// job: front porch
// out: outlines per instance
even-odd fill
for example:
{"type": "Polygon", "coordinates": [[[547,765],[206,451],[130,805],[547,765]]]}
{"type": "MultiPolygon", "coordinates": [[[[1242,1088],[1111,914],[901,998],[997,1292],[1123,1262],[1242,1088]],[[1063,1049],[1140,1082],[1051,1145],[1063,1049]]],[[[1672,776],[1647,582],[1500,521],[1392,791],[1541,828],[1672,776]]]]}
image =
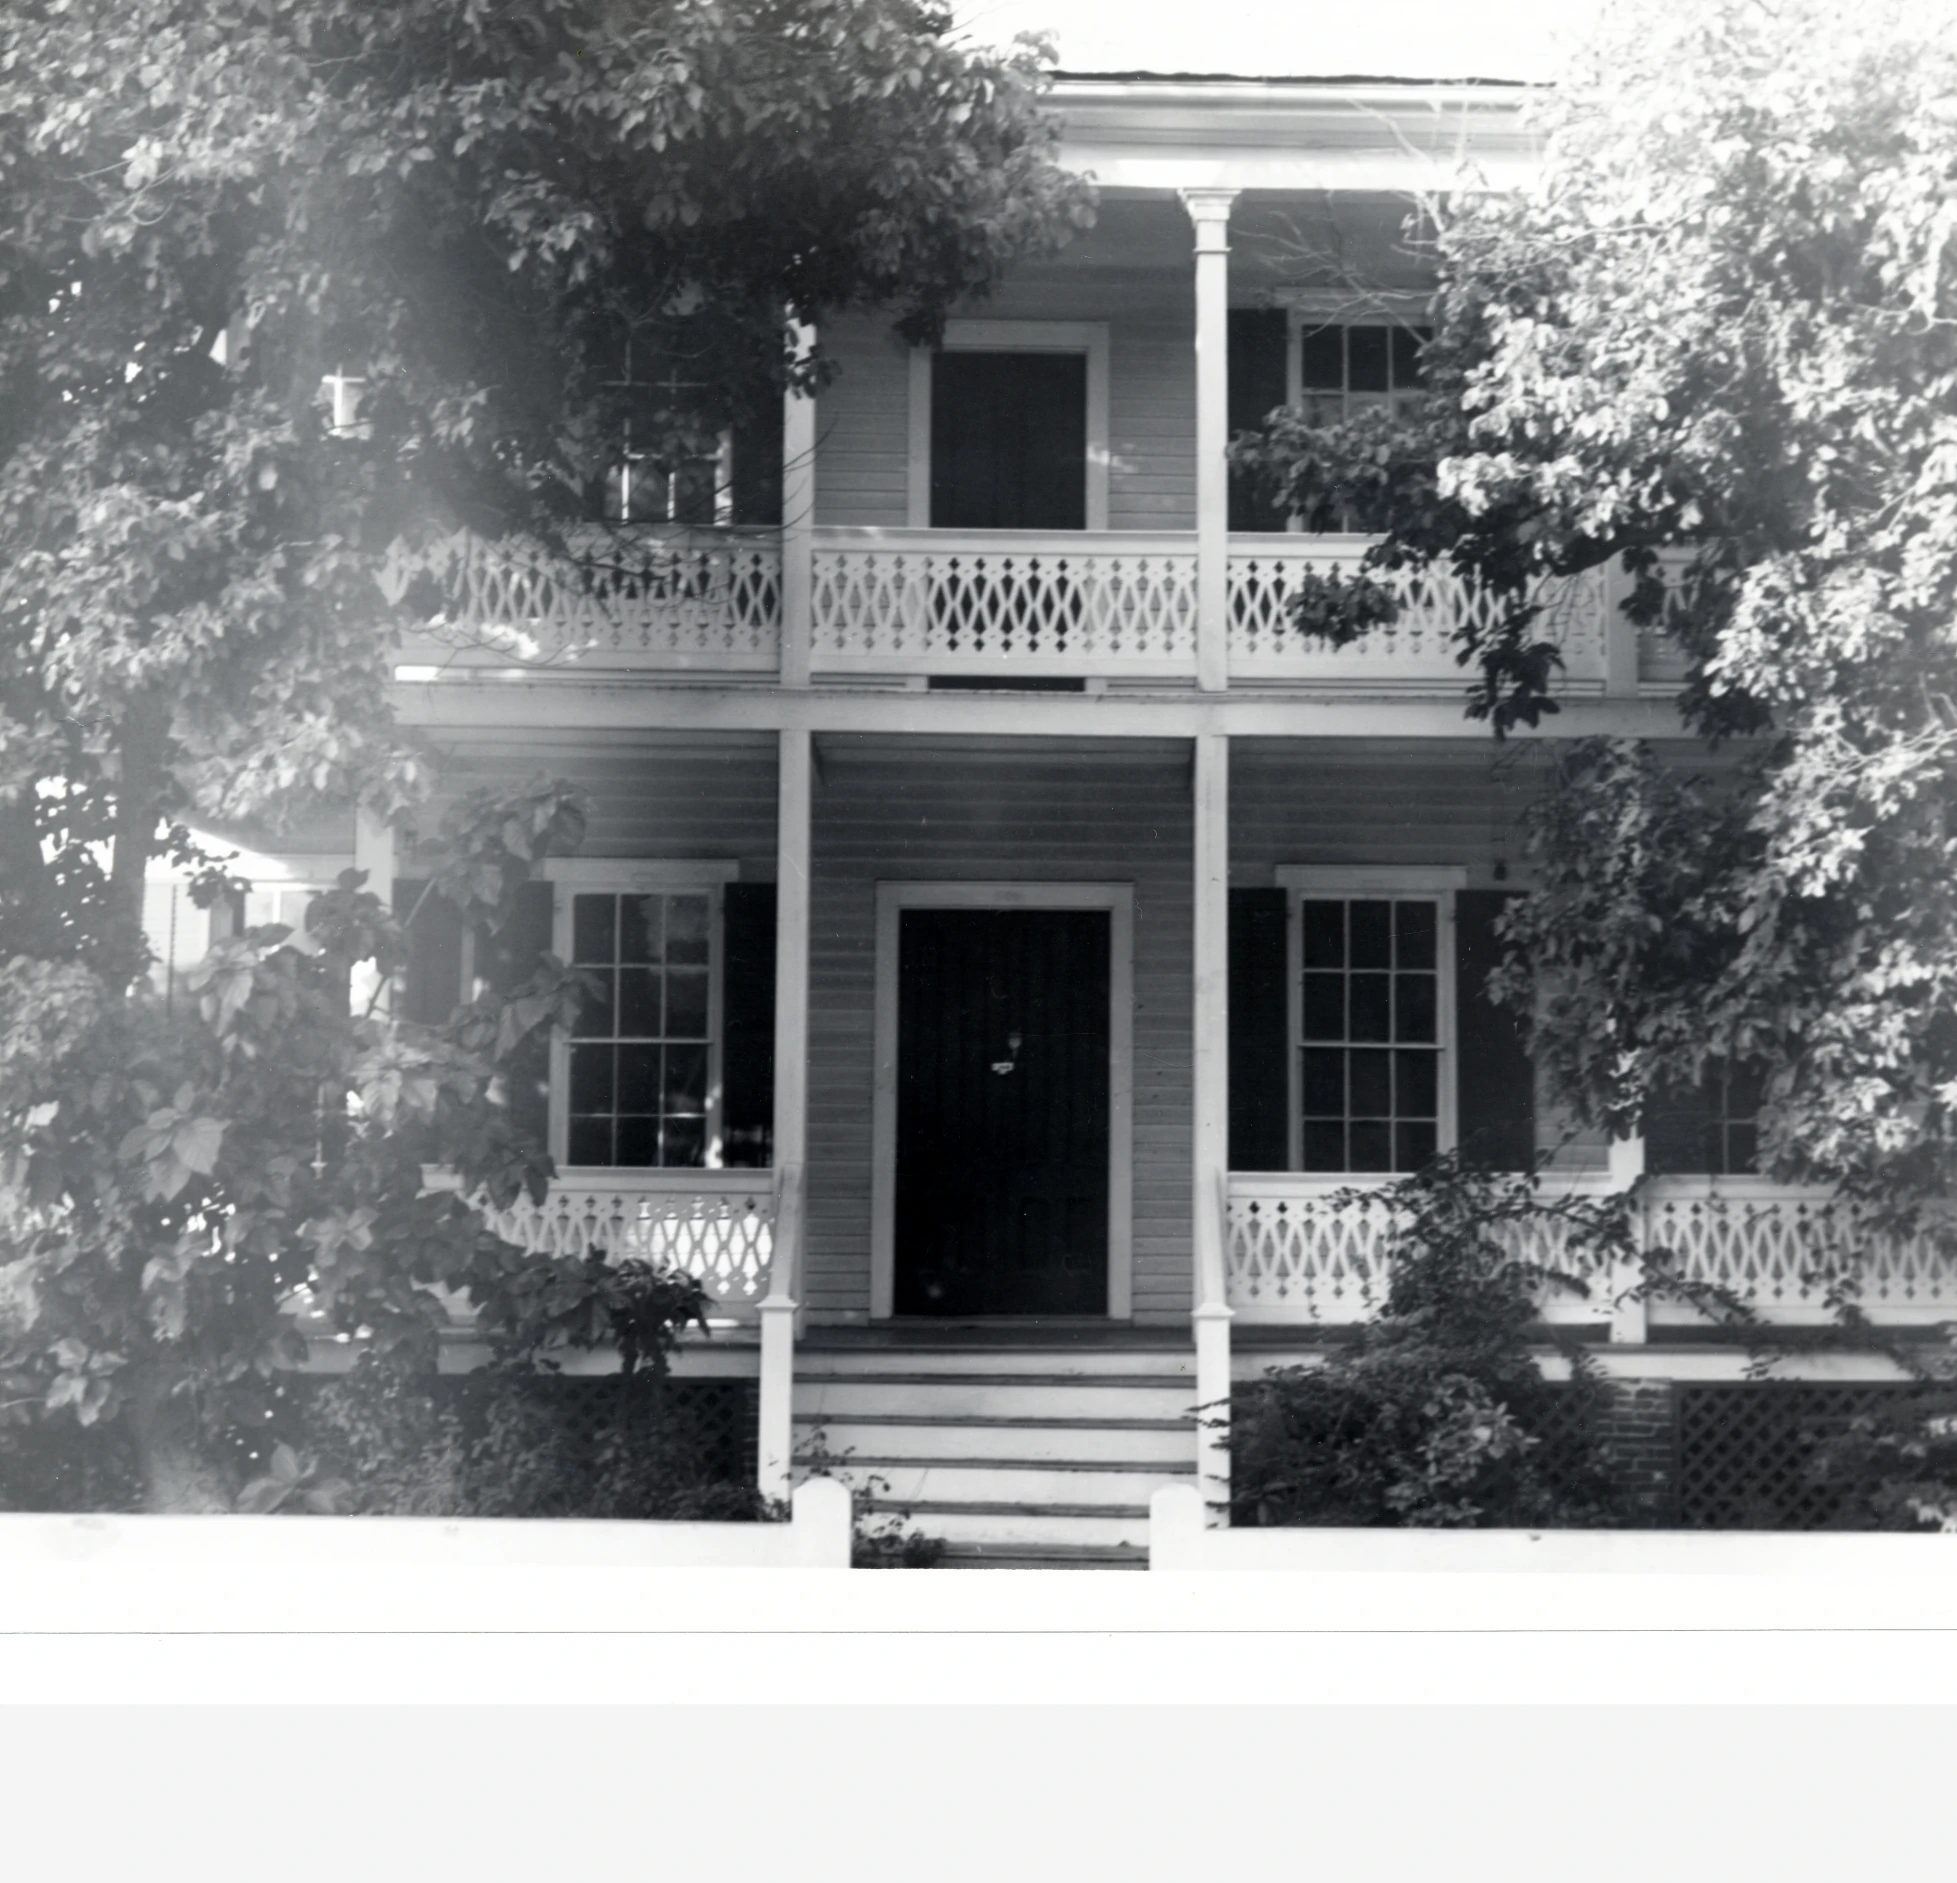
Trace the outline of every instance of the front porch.
{"type": "MultiPolygon", "coordinates": [[[[1227,1437],[1197,1417],[1263,1364],[1320,1352],[1326,1336],[1369,1317],[1384,1296],[1392,1225],[1377,1190],[1426,1152],[1498,1128],[1521,1156],[1552,1152],[1544,1191],[1598,1197],[1640,1176],[1640,1147],[1574,1136],[1463,1016],[1476,999],[1492,908],[1509,880],[1528,772],[1477,739],[982,737],[960,734],[666,734],[654,730],[553,751],[552,764],[599,787],[589,851],[555,881],[560,935],[574,936],[582,898],[657,893],[673,933],[686,898],[719,923],[661,967],[604,969],[614,975],[712,976],[714,1017],[699,1045],[709,1082],[670,1086],[678,1163],[595,1167],[570,1158],[567,1057],[550,1122],[562,1172],[546,1200],[493,1213],[496,1230],[529,1251],[674,1261],[703,1282],[715,1330],[683,1352],[681,1372],[754,1382],[763,1486],[776,1491],[828,1455],[967,1542],[1120,1550],[1139,1542],[1150,1481],[1197,1479],[1214,1502],[1227,1482],[1227,1437]],[[1018,1091],[1060,1034],[1091,1044],[1098,1121],[1069,1179],[1096,1208],[1053,1235],[1056,1260],[1087,1253],[1105,1279],[1069,1313],[916,1293],[956,1243],[983,1270],[997,1233],[947,1216],[989,1208],[975,1189],[906,1190],[905,1084],[906,940],[914,913],[951,935],[1010,911],[1076,911],[1105,962],[1094,1028],[1078,1030],[1080,992],[1055,1002],[1006,977],[1000,1012],[937,1046],[965,1103],[1018,1091]],[[1338,911],[1352,938],[1392,908],[1407,911],[1393,963],[1374,970],[1354,951],[1339,975],[1399,974],[1404,1013],[1435,1015],[1386,1044],[1321,1047],[1294,996],[1308,972],[1301,926],[1338,911]],[[1301,1095],[1300,1054],[1390,1052],[1434,1059],[1373,1123],[1355,1085],[1343,1124],[1301,1095]],[[1324,1169],[1326,1131],[1337,1126],[1352,1166],[1324,1169]]],[[[1859,1258],[1860,1306],[1899,1332],[1957,1317],[1957,1273],[1928,1236],[1881,1241],[1843,1206],[1746,1176],[1659,1172],[1644,1178],[1633,1218],[1638,1252],[1669,1250],[1687,1288],[1728,1290],[1773,1325],[1822,1323],[1839,1270],[1859,1258]]],[[[1692,1337],[1733,1376],[1745,1356],[1682,1296],[1642,1300],[1636,1264],[1586,1271],[1545,1229],[1525,1253],[1584,1284],[1545,1290],[1542,1318],[1642,1377],[1692,1337]]],[[[514,732],[453,751],[450,788],[461,791],[517,765],[514,732]]],[[[986,1149],[999,1125],[974,1112],[953,1141],[972,1165],[1044,1168],[1037,1137],[1008,1159],[986,1149]]],[[[456,1327],[450,1363],[467,1365],[467,1329],[456,1327]]]]}

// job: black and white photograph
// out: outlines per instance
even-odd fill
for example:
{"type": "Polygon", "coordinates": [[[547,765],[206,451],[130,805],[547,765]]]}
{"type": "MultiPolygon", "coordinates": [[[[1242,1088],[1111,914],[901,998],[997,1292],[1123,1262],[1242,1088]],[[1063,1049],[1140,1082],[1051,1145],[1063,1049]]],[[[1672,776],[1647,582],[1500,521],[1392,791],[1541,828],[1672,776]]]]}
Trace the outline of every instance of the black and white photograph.
{"type": "MultiPolygon", "coordinates": [[[[395,1630],[852,1629],[894,1669],[908,1633],[1045,1627],[1062,1657],[1102,1630],[1249,1631],[1282,1656],[1312,1628],[1353,1698],[1367,1631],[1580,1628],[1691,1679],[1688,1630],[1922,1628],[1922,1698],[1948,1693],[1957,1560],[1957,9],[1941,0],[1167,6],[1019,0],[7,0],[0,8],[0,1591],[21,1693],[46,1691],[63,1634],[173,1637],[395,1630]]],[[[756,1695],[678,1639],[693,1699],[756,1695]]],[[[1038,1698],[1134,1697],[1063,1659],[1038,1698]]],[[[942,1697],[983,1696],[980,1640],[942,1697]]]]}

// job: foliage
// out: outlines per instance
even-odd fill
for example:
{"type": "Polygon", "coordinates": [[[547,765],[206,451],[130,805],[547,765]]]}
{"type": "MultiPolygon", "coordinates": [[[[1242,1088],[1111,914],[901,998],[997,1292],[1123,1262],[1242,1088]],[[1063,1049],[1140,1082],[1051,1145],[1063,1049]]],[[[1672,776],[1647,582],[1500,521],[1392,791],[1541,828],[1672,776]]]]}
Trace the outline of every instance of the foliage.
{"type": "Polygon", "coordinates": [[[1629,1521],[1611,1479],[1601,1428],[1609,1390],[1580,1348],[1567,1346],[1571,1379],[1564,1385],[1546,1381],[1533,1353],[1538,1291],[1546,1283],[1582,1289],[1582,1282],[1516,1258],[1510,1249],[1525,1226],[1557,1221],[1574,1247],[1614,1252],[1629,1246],[1622,1198],[1542,1200],[1533,1174],[1506,1177],[1461,1166],[1451,1155],[1367,1198],[1385,1201],[1396,1217],[1391,1282],[1381,1312],[1317,1365],[1273,1369],[1234,1399],[1232,1427],[1232,1520],[1245,1524],[1384,1527],[1584,1526],[1629,1521]]]}
{"type": "Polygon", "coordinates": [[[946,1540],[911,1529],[909,1510],[890,1510],[877,1517],[868,1508],[869,1502],[889,1493],[890,1483],[878,1473],[860,1474],[848,1465],[853,1447],[839,1453],[829,1449],[826,1432],[818,1426],[807,1438],[803,1458],[808,1476],[834,1478],[850,1491],[853,1511],[851,1567],[873,1569],[929,1569],[939,1566],[947,1549],[946,1540]]]}
{"type": "Polygon", "coordinates": [[[1576,750],[1533,837],[1539,888],[1510,919],[1515,995],[1548,1002],[1537,1040],[1585,1121],[1625,1127],[1660,1083],[1691,1083],[1714,1061],[1764,1068],[1763,1161],[1770,1171],[1904,1206],[1950,1191],[1957,1092],[1957,504],[1957,24],[1935,0],[1882,0],[1847,15],[1820,0],[1620,5],[1537,114],[1544,161],[1535,184],[1511,195],[1465,193],[1423,208],[1440,266],[1424,414],[1390,443],[1282,424],[1259,460],[1306,506],[1348,483],[1373,503],[1387,532],[1373,569],[1445,561],[1492,592],[1493,620],[1465,629],[1464,653],[1479,669],[1469,708],[1501,730],[1540,719],[1559,663],[1544,607],[1550,581],[1620,563],[1632,579],[1628,613],[1679,651],[1683,730],[1711,742],[1745,737],[1738,755],[1690,776],[1624,744],[1576,750]]]}
{"type": "MultiPolygon", "coordinates": [[[[209,903],[235,886],[189,830],[355,803],[405,826],[430,788],[426,761],[398,736],[387,695],[391,646],[414,601],[388,575],[415,546],[464,526],[560,536],[622,445],[664,462],[827,368],[791,355],[791,324],[842,306],[884,304],[916,335],[1024,250],[1058,242],[1090,216],[1086,188],[1054,167],[1038,48],[999,58],[951,44],[947,17],[907,0],[537,0],[518,8],[463,0],[24,0],[0,13],[0,1401],[9,1413],[135,1420],[150,1494],[227,1503],[236,1474],[222,1467],[170,1474],[305,1347],[287,1312],[300,1304],[404,1363],[427,1364],[449,1290],[471,1298],[495,1338],[517,1349],[610,1325],[621,1284],[571,1263],[533,1262],[489,1233],[464,1197],[541,1196],[550,1163],[513,1125],[501,1091],[526,1043],[570,1012],[578,982],[560,963],[476,995],[439,1027],[397,1024],[369,992],[405,954],[386,885],[349,875],[308,914],[309,951],[274,927],[223,940],[174,1003],[148,989],[140,907],[148,864],[167,856],[209,903]],[[355,423],[322,390],[329,371],[361,380],[355,423]],[[454,1166],[461,1194],[422,1194],[424,1164],[454,1166]]],[[[537,860],[577,847],[582,801],[554,780],[460,803],[412,864],[492,948],[537,860]]]]}

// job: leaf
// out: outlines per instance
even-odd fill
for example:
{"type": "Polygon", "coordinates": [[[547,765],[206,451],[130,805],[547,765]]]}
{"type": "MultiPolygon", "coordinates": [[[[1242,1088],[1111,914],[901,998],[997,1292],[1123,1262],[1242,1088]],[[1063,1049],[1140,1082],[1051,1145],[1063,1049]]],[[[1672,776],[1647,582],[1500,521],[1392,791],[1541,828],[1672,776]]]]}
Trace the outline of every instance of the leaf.
{"type": "Polygon", "coordinates": [[[190,1171],[207,1175],[213,1171],[226,1129],[225,1121],[209,1116],[198,1116],[178,1124],[171,1135],[171,1150],[176,1159],[190,1171]]]}

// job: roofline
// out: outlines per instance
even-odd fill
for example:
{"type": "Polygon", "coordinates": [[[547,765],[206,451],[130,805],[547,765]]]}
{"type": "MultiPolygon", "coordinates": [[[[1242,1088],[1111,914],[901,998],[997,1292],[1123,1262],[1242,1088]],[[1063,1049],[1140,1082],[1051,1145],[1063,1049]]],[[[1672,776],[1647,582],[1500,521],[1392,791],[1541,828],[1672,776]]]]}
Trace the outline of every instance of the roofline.
{"type": "Polygon", "coordinates": [[[1167,73],[1143,70],[1090,72],[1057,69],[1050,75],[1056,90],[1115,85],[1132,92],[1153,88],[1181,95],[1196,87],[1234,87],[1283,88],[1302,92],[1383,89],[1401,93],[1409,90],[1496,89],[1508,91],[1541,91],[1549,88],[1535,81],[1471,75],[1437,78],[1371,74],[1319,75],[1255,75],[1224,73],[1167,73]]]}

